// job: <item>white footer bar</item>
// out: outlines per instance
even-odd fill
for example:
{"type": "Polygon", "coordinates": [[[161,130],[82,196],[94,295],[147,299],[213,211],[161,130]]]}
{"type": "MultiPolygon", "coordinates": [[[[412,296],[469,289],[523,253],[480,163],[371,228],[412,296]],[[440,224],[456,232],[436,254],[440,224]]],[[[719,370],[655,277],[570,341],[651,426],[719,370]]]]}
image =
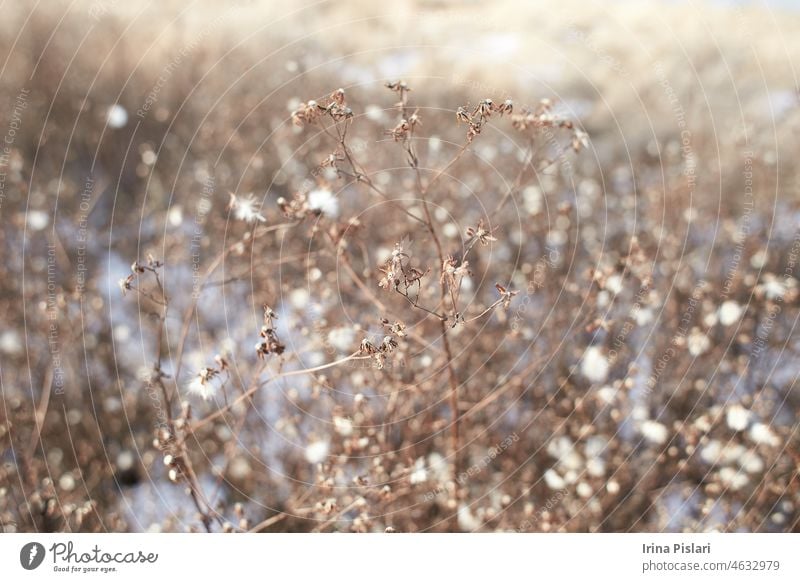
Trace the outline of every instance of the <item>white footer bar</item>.
{"type": "Polygon", "coordinates": [[[344,534],[8,534],[0,535],[0,571],[4,580],[32,580],[85,579],[124,581],[165,580],[170,576],[202,575],[202,580],[233,580],[232,576],[257,575],[259,580],[286,579],[334,581],[372,579],[381,581],[486,580],[656,580],[800,580],[800,537],[796,534],[378,534],[366,535],[344,534]]]}

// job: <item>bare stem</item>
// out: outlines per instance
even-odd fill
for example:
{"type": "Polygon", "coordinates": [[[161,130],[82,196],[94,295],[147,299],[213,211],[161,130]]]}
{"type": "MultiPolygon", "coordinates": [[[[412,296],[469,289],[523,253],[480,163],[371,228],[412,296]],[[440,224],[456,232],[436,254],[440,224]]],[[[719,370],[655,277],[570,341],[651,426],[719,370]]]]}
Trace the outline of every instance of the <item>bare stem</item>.
{"type": "MultiPolygon", "coordinates": [[[[448,402],[451,413],[450,437],[453,460],[453,476],[456,489],[455,496],[458,501],[461,497],[460,485],[457,478],[460,473],[461,465],[460,459],[459,400],[459,385],[454,366],[454,359],[448,335],[447,317],[439,318],[441,335],[443,343],[448,374],[449,388],[448,402]]],[[[418,159],[413,149],[413,125],[408,135],[404,140],[403,144],[408,156],[409,164],[414,171],[416,184],[423,208],[425,224],[433,239],[436,250],[440,268],[444,265],[445,254],[431,215],[428,199],[428,191],[444,173],[457,162],[468,148],[468,142],[465,143],[452,160],[442,168],[424,185],[422,179],[418,159]]],[[[440,278],[441,303],[445,304],[448,293],[448,286],[444,278],[440,278]]],[[[401,112],[407,119],[407,97],[405,91],[401,95],[401,112]]]]}
{"type": "Polygon", "coordinates": [[[311,368],[283,372],[274,376],[263,382],[257,382],[257,379],[260,374],[256,374],[252,385],[241,395],[232,402],[190,425],[190,431],[193,432],[205,426],[210,422],[223,415],[243,401],[248,399],[266,384],[272,381],[298,375],[313,373],[337,366],[352,360],[360,360],[367,359],[371,356],[361,356],[359,351],[348,356],[332,362],[311,368]]]}
{"type": "Polygon", "coordinates": [[[164,329],[169,307],[169,300],[156,267],[144,267],[145,270],[152,272],[161,298],[158,304],[162,306],[162,311],[159,315],[159,322],[156,345],[156,355],[152,379],[160,387],[167,416],[170,434],[175,436],[182,454],[190,496],[200,516],[202,522],[207,532],[211,532],[211,519],[210,515],[213,511],[210,504],[204,496],[201,489],[190,459],[183,436],[178,434],[172,411],[171,397],[163,380],[165,376],[162,371],[162,349],[165,330],[164,329]]]}

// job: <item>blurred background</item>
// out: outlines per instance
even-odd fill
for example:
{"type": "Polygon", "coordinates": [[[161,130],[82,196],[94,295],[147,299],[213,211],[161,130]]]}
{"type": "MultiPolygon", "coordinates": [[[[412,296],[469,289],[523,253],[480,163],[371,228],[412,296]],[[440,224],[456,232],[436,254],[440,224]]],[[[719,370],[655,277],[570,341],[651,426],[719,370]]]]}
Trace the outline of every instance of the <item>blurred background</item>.
{"type": "Polygon", "coordinates": [[[797,531],[800,518],[797,326],[800,217],[797,168],[800,5],[795,2],[644,0],[314,2],[310,1],[7,2],[0,25],[0,254],[0,526],[5,531],[585,531],[797,531]],[[436,289],[440,271],[424,229],[320,162],[338,147],[317,128],[294,126],[290,114],[311,98],[323,104],[341,86],[354,113],[350,148],[374,181],[413,211],[413,184],[402,152],[384,132],[397,124],[396,96],[383,86],[402,78],[422,119],[418,149],[428,169],[449,168],[431,202],[450,253],[463,252],[466,228],[483,219],[496,228],[490,250],[477,246],[464,292],[476,315],[496,299],[495,281],[518,291],[508,311],[493,313],[476,329],[454,330],[463,417],[458,467],[450,450],[441,345],[434,323],[399,300],[379,307],[378,270],[401,239],[436,289]],[[586,133],[584,145],[537,135],[536,155],[547,163],[517,178],[528,149],[509,122],[495,120],[450,167],[466,135],[455,114],[486,99],[513,100],[516,113],[542,104],[586,133]],[[399,359],[384,370],[347,364],[281,380],[281,372],[322,366],[357,351],[363,337],[383,338],[380,320],[393,312],[418,338],[401,340],[399,359]],[[254,351],[266,303],[274,309],[286,354],[262,364],[254,351]],[[225,383],[210,396],[191,384],[205,366],[219,371],[225,383]],[[286,216],[280,201],[306,194],[314,216],[286,216]],[[160,274],[133,269],[134,289],[119,289],[135,260],[160,274]],[[235,211],[252,200],[252,218],[235,211]],[[506,190],[512,201],[493,212],[506,190]]]}

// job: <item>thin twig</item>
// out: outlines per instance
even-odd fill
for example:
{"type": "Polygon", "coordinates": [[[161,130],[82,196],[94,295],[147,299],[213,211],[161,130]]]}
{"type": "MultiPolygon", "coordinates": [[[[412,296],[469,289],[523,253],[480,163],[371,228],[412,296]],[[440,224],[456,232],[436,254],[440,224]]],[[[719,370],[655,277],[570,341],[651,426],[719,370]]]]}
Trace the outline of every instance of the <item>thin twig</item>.
{"type": "Polygon", "coordinates": [[[254,394],[267,383],[273,381],[293,376],[308,374],[313,373],[334,367],[351,360],[360,360],[367,359],[371,356],[360,356],[360,352],[355,352],[348,356],[332,362],[311,368],[290,371],[279,374],[270,378],[266,382],[254,384],[240,396],[228,405],[223,407],[192,424],[190,428],[190,432],[195,432],[217,418],[223,415],[231,409],[254,394]]]}

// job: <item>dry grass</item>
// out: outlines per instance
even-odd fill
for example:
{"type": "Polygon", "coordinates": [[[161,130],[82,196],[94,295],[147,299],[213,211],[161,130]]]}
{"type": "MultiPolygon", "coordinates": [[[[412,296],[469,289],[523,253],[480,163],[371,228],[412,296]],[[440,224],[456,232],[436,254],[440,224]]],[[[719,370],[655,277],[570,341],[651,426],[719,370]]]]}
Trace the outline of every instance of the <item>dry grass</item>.
{"type": "Polygon", "coordinates": [[[366,1],[295,9],[288,3],[244,3],[225,12],[161,2],[157,9],[100,0],[34,10],[10,8],[2,25],[4,117],[0,129],[8,145],[0,202],[5,269],[0,280],[2,406],[0,410],[0,522],[7,531],[706,531],[795,531],[798,526],[797,342],[799,238],[796,169],[787,161],[797,146],[796,16],[679,5],[655,10],[650,2],[467,5],[427,2],[380,6],[366,1]]]}

